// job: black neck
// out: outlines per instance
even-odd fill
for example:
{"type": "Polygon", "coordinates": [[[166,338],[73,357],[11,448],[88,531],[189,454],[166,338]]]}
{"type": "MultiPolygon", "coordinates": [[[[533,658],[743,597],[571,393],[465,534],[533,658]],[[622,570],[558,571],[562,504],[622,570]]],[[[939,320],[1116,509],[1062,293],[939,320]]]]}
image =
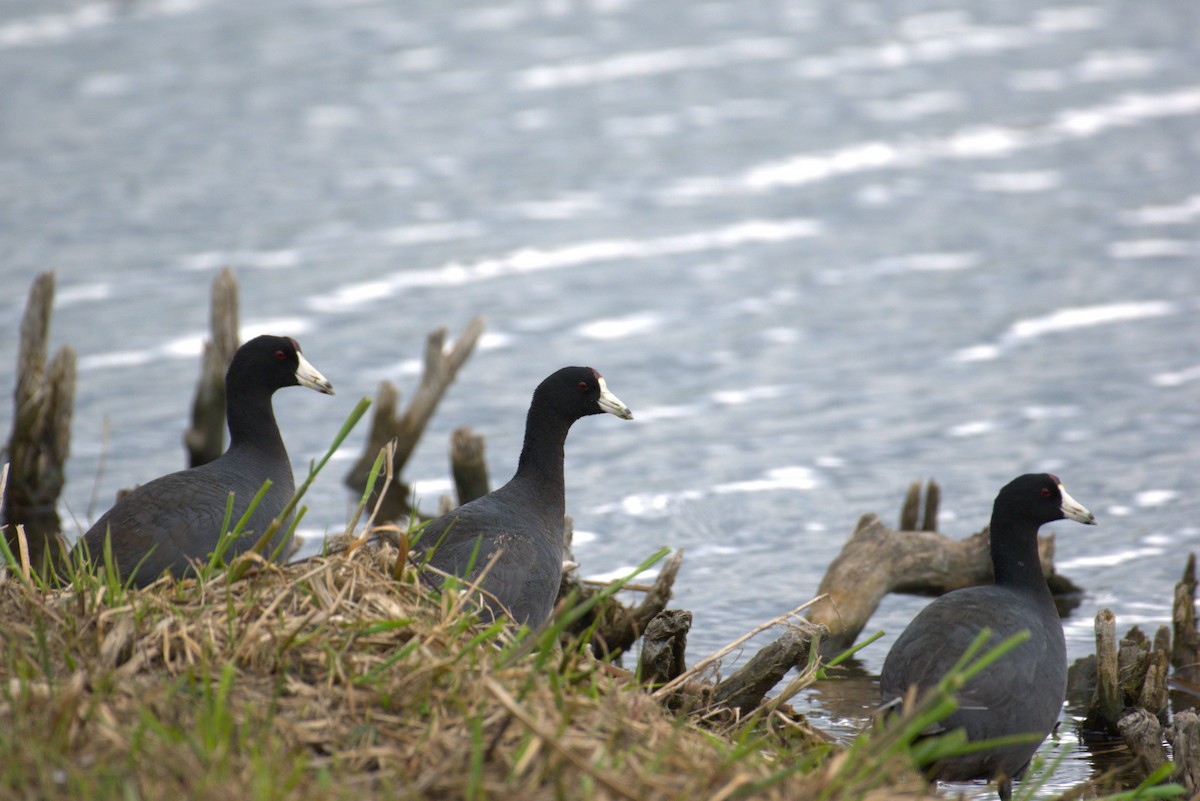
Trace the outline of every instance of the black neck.
{"type": "Polygon", "coordinates": [[[564,448],[567,435],[573,421],[546,414],[537,415],[536,405],[530,409],[527,419],[524,441],[515,479],[536,479],[545,492],[551,492],[555,498],[562,498],[565,492],[564,477],[564,448]]]}
{"type": "Polygon", "coordinates": [[[275,420],[270,393],[260,388],[253,390],[241,390],[236,382],[226,388],[227,423],[230,434],[230,448],[249,448],[286,455],[286,450],[275,420]]]}
{"type": "Polygon", "coordinates": [[[1039,588],[1049,596],[1049,589],[1042,571],[1038,548],[1038,524],[1029,521],[1013,519],[997,510],[993,510],[990,528],[991,544],[991,556],[994,570],[995,584],[1005,586],[1039,588]],[[1003,542],[1003,548],[998,546],[1003,542]]]}

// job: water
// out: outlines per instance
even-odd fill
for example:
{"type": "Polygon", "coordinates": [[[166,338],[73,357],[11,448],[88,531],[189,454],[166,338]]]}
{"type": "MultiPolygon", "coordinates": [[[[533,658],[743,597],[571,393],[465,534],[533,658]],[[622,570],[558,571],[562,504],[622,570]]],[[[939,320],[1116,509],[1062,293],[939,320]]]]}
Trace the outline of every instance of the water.
{"type": "MultiPolygon", "coordinates": [[[[17,329],[27,287],[37,270],[56,269],[59,289],[51,340],[79,351],[80,371],[64,512],[85,525],[120,488],[177,468],[214,271],[231,263],[240,279],[244,337],[263,330],[292,334],[339,391],[334,399],[293,390],[277,396],[278,418],[298,470],[321,452],[357,399],[388,378],[412,394],[426,331],[486,315],[488,334],[447,396],[406,473],[429,499],[446,488],[448,432],[467,423],[486,435],[494,481],[512,473],[531,388],[561,364],[592,364],[635,412],[635,422],[590,418],[575,426],[568,444],[568,504],[583,535],[576,553],[591,576],[622,570],[663,544],[687,549],[675,603],[694,612],[693,659],[809,598],[861,512],[894,520],[907,482],[933,476],[944,485],[943,530],[962,537],[984,524],[997,488],[1019,472],[1053,470],[1101,522],[1096,529],[1057,523],[1059,569],[1089,592],[1065,626],[1072,658],[1091,650],[1091,618],[1102,606],[1150,628],[1169,619],[1170,588],[1199,539],[1200,241],[1200,58],[1196,7],[1185,2],[1012,2],[968,9],[941,2],[631,2],[389,3],[366,0],[149,0],[120,4],[9,0],[0,9],[0,311],[0,386],[13,386],[17,329]]],[[[340,480],[361,443],[360,434],[315,485],[305,526],[312,537],[344,526],[348,501],[340,480]]],[[[869,624],[888,633],[861,655],[866,671],[877,671],[893,638],[925,600],[893,596],[869,624]]],[[[848,732],[864,703],[811,694],[813,719],[848,732]]],[[[1069,727],[1059,740],[1073,751],[1050,786],[1067,787],[1091,771],[1069,727]]]]}

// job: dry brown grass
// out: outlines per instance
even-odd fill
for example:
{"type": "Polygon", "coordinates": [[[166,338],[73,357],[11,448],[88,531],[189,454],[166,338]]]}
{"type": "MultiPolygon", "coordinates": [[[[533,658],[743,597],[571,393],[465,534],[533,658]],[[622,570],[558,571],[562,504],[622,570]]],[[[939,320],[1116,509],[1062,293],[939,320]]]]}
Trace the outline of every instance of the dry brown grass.
{"type": "Polygon", "coordinates": [[[602,669],[577,648],[531,643],[522,649],[497,645],[497,636],[457,609],[452,595],[431,595],[408,574],[398,582],[390,578],[396,551],[362,548],[353,553],[281,567],[260,562],[241,580],[163,581],[141,592],[81,574],[66,589],[40,589],[11,572],[0,583],[1,719],[9,722],[0,733],[0,796],[17,798],[176,799],[341,798],[596,799],[869,798],[918,797],[924,788],[898,763],[851,781],[843,761],[790,717],[729,732],[713,731],[686,717],[676,717],[632,683],[602,669]]]}

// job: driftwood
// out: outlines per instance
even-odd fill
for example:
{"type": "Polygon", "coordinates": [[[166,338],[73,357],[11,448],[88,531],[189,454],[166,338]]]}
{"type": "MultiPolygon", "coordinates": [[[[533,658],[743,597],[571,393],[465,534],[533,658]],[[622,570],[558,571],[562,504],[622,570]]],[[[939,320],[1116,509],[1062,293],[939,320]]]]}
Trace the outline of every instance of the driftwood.
{"type": "Polygon", "coordinates": [[[940,487],[935,481],[930,481],[926,487],[925,494],[924,515],[921,514],[921,482],[915,482],[911,483],[902,506],[899,521],[898,531],[916,531],[937,532],[937,518],[940,505],[940,487]]]}
{"type": "Polygon", "coordinates": [[[458,506],[490,493],[489,478],[485,457],[485,439],[480,435],[475,435],[469,427],[463,426],[452,432],[450,448],[451,469],[455,486],[458,506]]]}
{"type": "Polygon", "coordinates": [[[6,540],[15,555],[19,550],[18,525],[23,527],[28,545],[28,560],[35,569],[56,561],[67,551],[56,506],[65,482],[64,467],[69,454],[69,441],[76,381],[76,356],[72,348],[62,346],[47,363],[48,338],[55,284],[54,272],[39,274],[31,287],[21,326],[14,405],[13,427],[6,449],[10,467],[2,509],[6,540]]]}
{"type": "Polygon", "coordinates": [[[715,704],[737,710],[742,717],[754,711],[768,692],[793,668],[808,661],[809,651],[814,642],[818,643],[827,632],[824,626],[802,623],[790,625],[778,639],[763,648],[740,669],[718,684],[714,698],[715,704]]]}
{"type": "MultiPolygon", "coordinates": [[[[894,592],[937,595],[964,587],[986,583],[992,580],[988,528],[961,540],[953,540],[937,532],[936,512],[940,497],[938,486],[931,481],[926,494],[926,513],[919,530],[895,531],[884,525],[874,513],[862,516],[841,552],[830,565],[818,589],[818,596],[826,597],[810,610],[809,621],[827,626],[831,635],[822,642],[822,653],[829,657],[852,645],[885,595],[894,592]]],[[[901,516],[902,526],[917,526],[919,485],[914,485],[909,491],[901,516]]],[[[1039,552],[1044,574],[1053,574],[1054,535],[1039,536],[1039,552]]]]}
{"type": "MultiPolygon", "coordinates": [[[[386,381],[381,384],[375,402],[371,428],[362,453],[345,478],[345,484],[359,496],[365,491],[370,472],[381,449],[392,439],[396,440],[395,452],[390,467],[396,479],[389,486],[379,507],[379,520],[400,520],[408,518],[413,511],[409,503],[410,487],[398,478],[440,401],[475,346],[483,330],[483,318],[474,317],[448,351],[445,347],[446,330],[440,327],[427,336],[424,358],[424,372],[419,386],[403,416],[397,416],[399,393],[394,385],[386,381]]],[[[368,506],[375,507],[378,498],[372,497],[368,506]]]]}
{"type": "Polygon", "coordinates": [[[184,432],[184,443],[187,450],[189,467],[201,466],[218,458],[225,451],[225,373],[239,345],[238,302],[238,286],[232,270],[224,267],[214,279],[211,292],[210,321],[211,339],[204,342],[200,374],[193,403],[191,427],[184,432]]]}

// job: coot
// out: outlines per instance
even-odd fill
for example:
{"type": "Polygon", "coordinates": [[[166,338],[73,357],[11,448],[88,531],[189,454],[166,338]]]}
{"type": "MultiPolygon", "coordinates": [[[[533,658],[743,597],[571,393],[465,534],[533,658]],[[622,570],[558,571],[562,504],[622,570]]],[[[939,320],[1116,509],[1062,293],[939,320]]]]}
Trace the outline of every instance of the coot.
{"type": "MultiPolygon", "coordinates": [[[[159,477],[129,492],[88,530],[75,549],[85,548],[95,566],[103,565],[104,537],[110,536],[114,562],[123,579],[131,576],[135,587],[150,584],[166,570],[178,577],[186,574],[195,562],[206,562],[218,543],[230,491],[234,493],[231,530],[267,479],[273,483],[242,531],[226,553],[227,558],[249,549],[295,493],[291,465],[274,416],[271,399],[276,389],[300,385],[332,396],[332,384],[305,359],[296,340],[287,337],[259,336],[242,345],[236,352],[226,373],[226,415],[231,443],[226,452],[208,464],[159,477]]],[[[282,528],[269,547],[274,553],[284,537],[282,528]]]]}
{"type": "MultiPolygon", "coordinates": [[[[535,390],[527,417],[524,441],[516,473],[505,485],[426,524],[414,549],[417,560],[445,573],[475,582],[492,562],[480,584],[486,615],[507,614],[512,620],[536,628],[550,616],[561,581],[565,503],[564,476],[564,445],[570,426],[581,417],[606,412],[631,420],[633,414],[608,388],[600,373],[589,367],[566,367],[550,375],[535,390]]],[[[426,571],[422,574],[437,586],[444,581],[439,574],[426,571]]]]}
{"type": "Polygon", "coordinates": [[[960,707],[929,734],[963,729],[969,742],[1009,735],[1035,733],[1038,740],[950,758],[928,767],[929,778],[951,781],[997,780],[1000,797],[1006,801],[1011,795],[1011,780],[1023,773],[1041,741],[1056,726],[1065,696],[1067,666],[1063,629],[1042,570],[1037,547],[1038,528],[1045,523],[1066,518],[1090,525],[1096,523],[1092,513],[1071,498],[1053,474],[1024,474],[1000,490],[994,504],[990,526],[990,548],[995,577],[992,585],[955,590],[931,602],[913,619],[887,655],[879,680],[884,705],[902,698],[912,684],[924,691],[938,683],[985,626],[993,632],[990,645],[1026,629],[1031,637],[972,679],[956,696],[960,707]]]}

